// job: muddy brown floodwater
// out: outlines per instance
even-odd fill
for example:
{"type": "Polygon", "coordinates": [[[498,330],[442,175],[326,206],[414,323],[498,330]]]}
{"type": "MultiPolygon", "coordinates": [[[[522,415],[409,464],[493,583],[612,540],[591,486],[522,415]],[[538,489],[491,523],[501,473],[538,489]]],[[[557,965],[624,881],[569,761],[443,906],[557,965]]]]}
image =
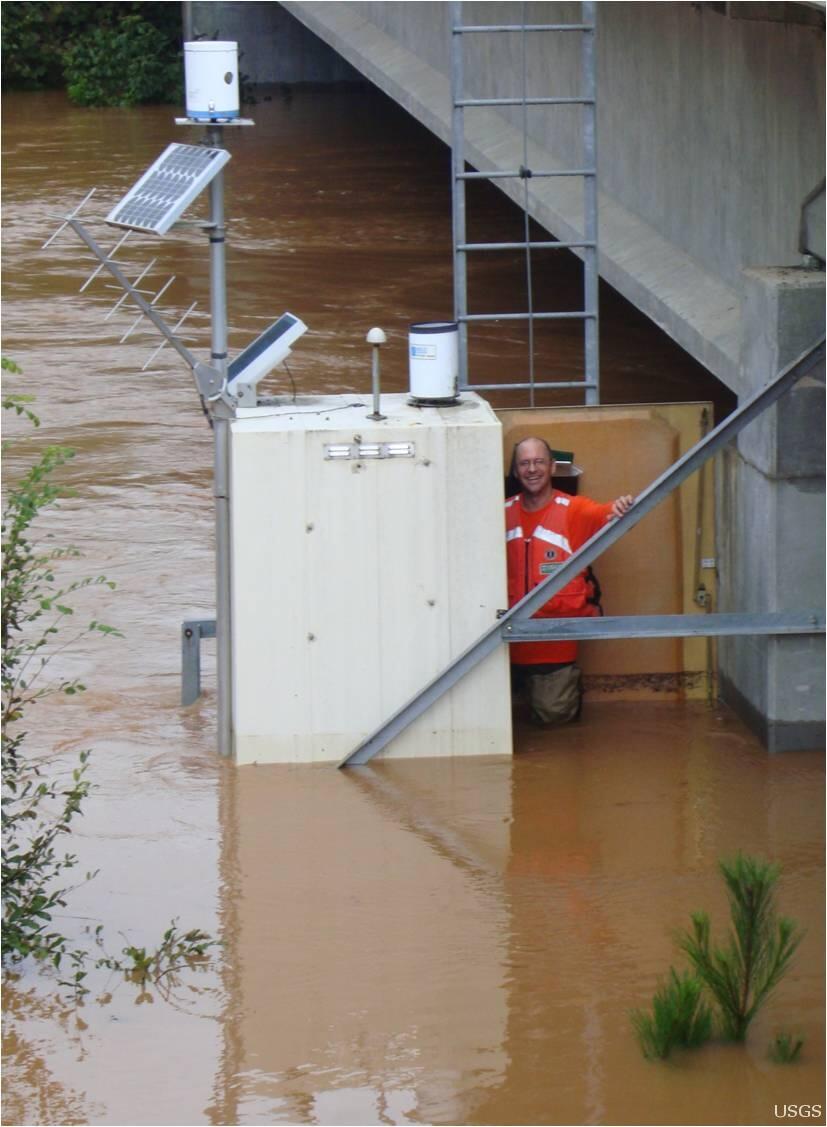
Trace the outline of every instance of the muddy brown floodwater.
{"type": "MultiPolygon", "coordinates": [[[[392,762],[343,773],[326,767],[234,767],[215,757],[212,658],[207,656],[204,697],[187,710],[178,706],[180,621],[213,614],[211,441],[187,372],[165,351],[148,374],[139,370],[157,341],[143,332],[118,345],[128,315],[102,321],[116,295],[99,280],[78,296],[91,265],[70,234],[39,252],[57,220],[94,185],[101,197],[85,214],[105,213],[170,140],[192,139],[173,126],[174,108],[87,111],[69,107],[60,95],[4,97],[4,353],[24,368],[5,388],[33,392],[43,424],[35,443],[68,443],[79,452],[64,476],[76,492],[44,520],[44,531],[84,551],[62,574],[107,574],[119,589],[77,607],[121,629],[124,639],[80,640],[57,658],[56,670],[81,676],[89,688],[81,697],[38,704],[28,744],[66,770],[79,750],[91,747],[95,791],[72,838],[81,871],[100,870],[74,893],[60,927],[83,943],[102,922],[106,947],[154,946],[171,918],[221,935],[226,945],[215,965],[148,991],[97,971],[81,1006],[27,967],[5,975],[5,1122],[24,1124],[762,1124],[775,1122],[791,1104],[823,1105],[823,762],[818,752],[769,757],[726,709],[700,703],[592,704],[579,725],[552,735],[517,728],[515,759],[392,762]],[[723,927],[725,906],[716,860],[742,849],[782,863],[781,908],[808,929],[795,965],[740,1047],[715,1044],[659,1065],[643,1060],[628,1021],[675,959],[674,932],[702,907],[723,927]],[[767,1047],[779,1029],[804,1036],[803,1060],[784,1068],[768,1060],[767,1047]]],[[[407,323],[447,315],[451,308],[448,160],[445,150],[375,91],[344,89],[280,92],[255,107],[256,128],[235,130],[227,175],[231,343],[235,351],[286,308],[312,326],[291,359],[291,378],[302,392],[337,392],[370,387],[364,332],[376,323],[388,331],[383,385],[402,391],[407,323]]],[[[725,412],[732,398],[624,302],[606,290],[601,308],[605,401],[711,399],[725,412]]],[[[136,242],[122,260],[138,265],[157,255],[156,279],[177,274],[166,311],[199,301],[188,340],[196,351],[208,347],[208,259],[202,236],[192,233],[136,242]]],[[[476,380],[518,367],[519,340],[476,342],[476,380]]],[[[516,220],[494,192],[480,193],[476,223],[505,234],[516,220]]],[[[563,303],[576,301],[577,268],[563,261],[544,281],[563,303]]],[[[513,279],[479,278],[479,307],[512,299],[513,279]]],[[[577,365],[579,342],[563,335],[544,346],[560,371],[577,365]]],[[[5,466],[12,477],[22,460],[19,445],[5,466]]],[[[269,390],[290,390],[283,373],[269,390]]]]}

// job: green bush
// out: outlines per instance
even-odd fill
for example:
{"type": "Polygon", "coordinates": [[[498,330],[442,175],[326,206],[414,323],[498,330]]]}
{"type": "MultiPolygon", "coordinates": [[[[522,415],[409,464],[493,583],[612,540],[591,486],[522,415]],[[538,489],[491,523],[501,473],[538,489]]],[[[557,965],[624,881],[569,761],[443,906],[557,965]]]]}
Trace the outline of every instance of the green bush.
{"type": "Polygon", "coordinates": [[[182,65],[178,53],[170,59],[163,34],[136,14],[122,19],[116,28],[98,26],[86,32],[67,47],[64,53],[64,71],[70,98],[81,106],[127,106],[152,102],[173,102],[180,99],[182,65]]]}
{"type": "Polygon", "coordinates": [[[4,89],[39,89],[60,86],[63,81],[62,53],[65,43],[77,32],[79,19],[85,23],[95,12],[95,6],[83,14],[73,11],[81,5],[45,3],[18,3],[12,0],[3,4],[0,13],[2,24],[2,85],[4,89]]]}
{"type": "Polygon", "coordinates": [[[2,84],[4,89],[39,89],[69,85],[71,97],[85,105],[129,105],[141,102],[171,102],[181,99],[181,4],[175,3],[105,0],[99,3],[65,3],[54,0],[32,3],[4,0],[2,7],[2,84]]]}
{"type": "MultiPolygon", "coordinates": [[[[75,768],[61,775],[50,769],[46,758],[25,748],[27,717],[33,705],[51,693],[74,695],[85,688],[77,679],[44,680],[43,675],[56,651],[57,636],[74,615],[67,601],[79,590],[92,584],[115,585],[102,577],[82,579],[59,587],[54,570],[57,562],[78,552],[45,545],[37,536],[38,516],[56,503],[63,492],[55,482],[55,472],[73,456],[73,450],[50,445],[32,461],[20,478],[8,486],[2,512],[2,660],[0,667],[2,698],[0,759],[2,764],[2,940],[4,957],[14,960],[30,956],[51,959],[57,967],[67,950],[67,939],[52,925],[55,909],[65,907],[67,872],[75,867],[76,858],[61,847],[88,794],[87,752],[82,752],[75,768]]],[[[40,424],[22,395],[3,397],[3,408],[27,417],[34,427],[40,424]]],[[[114,630],[95,621],[75,631],[115,634],[114,630]]],[[[18,367],[4,358],[3,369],[16,373],[18,367]]]]}
{"type": "MultiPolygon", "coordinates": [[[[89,751],[81,751],[75,766],[59,770],[46,752],[30,750],[27,741],[31,707],[50,694],[75,695],[86,688],[78,679],[49,679],[51,658],[86,632],[121,636],[118,630],[95,621],[75,628],[74,638],[65,636],[75,614],[68,602],[73,594],[93,584],[116,586],[101,575],[58,586],[55,564],[78,553],[74,548],[60,548],[46,543],[39,526],[39,516],[66,495],[54,476],[75,453],[69,448],[50,446],[31,458],[19,477],[7,486],[2,513],[2,658],[0,665],[2,692],[0,759],[2,763],[2,959],[13,964],[30,957],[53,966],[69,977],[58,980],[79,998],[87,993],[89,953],[82,948],[73,949],[55,919],[77,880],[67,883],[78,859],[63,848],[91,790],[87,775],[89,751]]],[[[156,948],[125,946],[119,959],[106,955],[95,960],[93,966],[118,971],[141,987],[143,1000],[150,981],[167,997],[180,971],[208,965],[208,951],[221,945],[198,927],[182,931],[174,919],[156,948]]],[[[1,408],[27,418],[34,428],[40,423],[28,405],[32,397],[4,393],[1,408]]],[[[21,371],[14,362],[2,357],[2,370],[15,374],[21,371]]],[[[103,947],[103,924],[95,932],[96,945],[103,947]]]]}

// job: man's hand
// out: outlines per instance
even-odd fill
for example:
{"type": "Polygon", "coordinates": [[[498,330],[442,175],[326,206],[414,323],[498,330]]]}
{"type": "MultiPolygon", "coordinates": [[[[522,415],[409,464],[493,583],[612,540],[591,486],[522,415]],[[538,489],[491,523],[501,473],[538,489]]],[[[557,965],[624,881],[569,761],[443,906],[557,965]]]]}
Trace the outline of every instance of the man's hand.
{"type": "Polygon", "coordinates": [[[631,495],[623,495],[615,500],[612,504],[612,514],[614,518],[619,518],[629,511],[635,501],[631,495]]]}

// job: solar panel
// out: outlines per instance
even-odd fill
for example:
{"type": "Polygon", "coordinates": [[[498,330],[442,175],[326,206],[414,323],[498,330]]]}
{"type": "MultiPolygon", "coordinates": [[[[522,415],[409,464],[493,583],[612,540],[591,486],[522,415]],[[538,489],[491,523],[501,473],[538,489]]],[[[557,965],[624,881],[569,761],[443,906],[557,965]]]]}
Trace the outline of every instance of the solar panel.
{"type": "Polygon", "coordinates": [[[231,158],[228,150],[172,143],[105,218],[107,222],[114,225],[161,235],[165,234],[193,201],[231,158]]]}
{"type": "Polygon", "coordinates": [[[228,365],[228,389],[232,391],[234,383],[255,384],[287,356],[291,351],[290,346],[307,330],[307,326],[292,314],[286,312],[266,330],[228,365]]]}

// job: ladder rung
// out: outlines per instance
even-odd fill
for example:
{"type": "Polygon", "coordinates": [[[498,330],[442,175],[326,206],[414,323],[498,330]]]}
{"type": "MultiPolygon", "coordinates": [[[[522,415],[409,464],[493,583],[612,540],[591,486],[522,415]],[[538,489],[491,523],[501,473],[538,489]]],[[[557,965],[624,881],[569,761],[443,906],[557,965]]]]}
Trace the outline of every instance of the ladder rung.
{"type": "Polygon", "coordinates": [[[519,170],[511,170],[499,172],[477,172],[461,173],[456,176],[456,180],[470,180],[512,178],[526,179],[570,176],[596,176],[596,169],[574,169],[572,170],[554,170],[530,171],[530,175],[526,176],[519,170]]]}
{"type": "Polygon", "coordinates": [[[492,384],[467,384],[465,389],[476,391],[507,390],[525,390],[529,389],[540,390],[546,389],[591,388],[597,387],[596,382],[580,381],[528,382],[504,384],[500,383],[492,384]]]}
{"type": "Polygon", "coordinates": [[[499,33],[541,32],[574,31],[594,31],[595,24],[546,24],[504,25],[459,25],[452,28],[453,34],[482,33],[492,32],[499,33]]]}
{"type": "Polygon", "coordinates": [[[484,243],[472,243],[458,244],[455,250],[464,252],[471,251],[491,251],[524,249],[591,248],[596,248],[596,243],[592,241],[569,242],[563,241],[549,241],[541,242],[532,242],[484,243]]]}
{"type": "Polygon", "coordinates": [[[460,322],[471,322],[513,320],[527,320],[531,319],[538,320],[575,319],[592,319],[597,317],[596,312],[575,311],[577,312],[549,312],[489,314],[467,314],[454,318],[460,322]]]}
{"type": "Polygon", "coordinates": [[[454,103],[456,108],[496,106],[547,105],[594,105],[596,99],[576,96],[570,97],[541,97],[513,98],[463,99],[454,103]]]}

